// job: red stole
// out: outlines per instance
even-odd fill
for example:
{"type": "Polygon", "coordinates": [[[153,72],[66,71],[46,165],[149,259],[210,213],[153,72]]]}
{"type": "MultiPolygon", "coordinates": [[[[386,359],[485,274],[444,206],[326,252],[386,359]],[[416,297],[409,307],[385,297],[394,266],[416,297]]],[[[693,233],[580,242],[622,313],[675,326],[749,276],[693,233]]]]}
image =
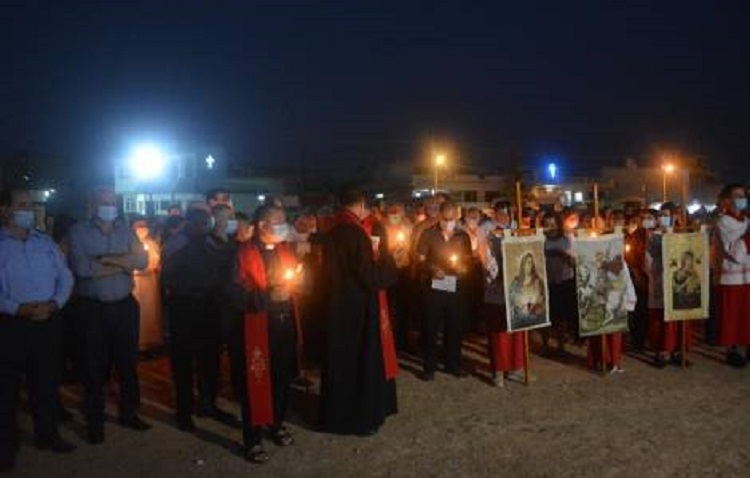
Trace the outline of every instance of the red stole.
{"type": "MultiPolygon", "coordinates": [[[[274,421],[272,384],[271,375],[270,350],[268,332],[268,316],[266,312],[254,313],[245,313],[244,320],[244,335],[247,389],[250,413],[250,421],[253,426],[273,425],[274,421]]],[[[265,267],[261,253],[256,244],[249,242],[242,246],[238,254],[240,278],[244,287],[248,290],[255,290],[264,291],[268,288],[265,267]]],[[[285,244],[277,245],[283,270],[296,268],[296,260],[285,244]]]]}
{"type": "MultiPolygon", "coordinates": [[[[384,364],[384,372],[386,380],[391,380],[396,378],[399,369],[398,364],[395,343],[391,326],[390,312],[386,290],[382,289],[377,292],[378,302],[378,314],[382,353],[384,364]]],[[[344,210],[336,214],[335,221],[338,224],[343,223],[356,225],[364,230],[368,237],[372,237],[372,230],[374,223],[370,216],[363,225],[354,214],[348,211],[344,210]]],[[[379,254],[379,249],[373,248],[374,257],[377,259],[379,254]]]]}

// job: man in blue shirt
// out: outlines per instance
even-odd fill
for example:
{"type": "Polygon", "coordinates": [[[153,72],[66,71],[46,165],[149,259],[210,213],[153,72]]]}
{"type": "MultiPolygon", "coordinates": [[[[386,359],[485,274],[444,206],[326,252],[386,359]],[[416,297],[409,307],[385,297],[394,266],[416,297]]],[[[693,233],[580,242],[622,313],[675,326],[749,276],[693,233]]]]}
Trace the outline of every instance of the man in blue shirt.
{"type": "Polygon", "coordinates": [[[104,442],[104,411],[105,401],[104,388],[111,362],[117,368],[120,381],[119,421],[121,425],[140,431],[146,431],[151,427],[137,416],[140,399],[137,365],[139,322],[139,306],[132,294],[134,284],[133,271],[146,269],[148,259],[147,252],[128,226],[117,220],[118,214],[115,195],[111,188],[97,188],[91,195],[92,218],[73,227],[70,233],[70,266],[76,278],[76,290],[83,335],[83,374],[85,385],[85,409],[88,428],[88,439],[93,445],[104,442]]]}
{"type": "Polygon", "coordinates": [[[58,417],[57,393],[60,381],[62,353],[62,329],[58,311],[69,299],[73,285],[73,279],[58,248],[50,238],[33,230],[35,219],[28,191],[3,192],[0,198],[0,215],[2,219],[0,234],[0,472],[13,469],[20,442],[16,418],[19,401],[19,388],[22,374],[26,376],[34,422],[35,446],[40,449],[47,449],[60,453],[70,453],[76,448],[62,439],[57,431],[58,417]]]}

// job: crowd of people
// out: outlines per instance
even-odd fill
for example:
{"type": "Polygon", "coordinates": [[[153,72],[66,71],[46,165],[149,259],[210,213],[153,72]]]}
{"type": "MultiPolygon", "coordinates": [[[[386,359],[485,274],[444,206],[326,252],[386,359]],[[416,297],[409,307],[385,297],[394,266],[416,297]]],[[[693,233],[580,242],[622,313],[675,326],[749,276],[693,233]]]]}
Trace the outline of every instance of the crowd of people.
{"type": "MultiPolygon", "coordinates": [[[[421,359],[421,379],[430,382],[440,368],[457,379],[467,376],[461,347],[467,332],[486,334],[491,375],[496,386],[524,379],[526,345],[523,333],[507,331],[504,286],[502,244],[509,231],[544,228],[551,328],[539,330],[543,353],[562,353],[567,345],[584,343],[579,334],[574,237],[579,230],[622,230],[625,237],[624,259],[611,266],[633,292],[629,305],[629,342],[618,333],[607,337],[606,357],[598,340],[589,341],[589,365],[622,373],[623,349],[652,351],[654,365],[683,364],[682,341],[691,347],[692,333],[683,338],[677,323],[664,320],[661,255],[653,238],[675,228],[686,229],[706,225],[712,232],[711,265],[712,314],[703,335],[708,342],[725,347],[727,364],[742,368],[750,358],[750,240],[745,187],[733,183],[721,190],[715,215],[692,215],[669,202],[658,209],[603,209],[602,214],[562,207],[518,210],[511,202],[497,201],[489,211],[462,207],[440,192],[418,204],[370,202],[360,191],[347,190],[338,197],[336,212],[320,214],[287,211],[280,199],[272,198],[248,216],[234,209],[229,191],[209,191],[204,203],[174,209],[163,219],[122,217],[112,188],[102,187],[90,192],[89,219],[76,223],[58,218],[51,236],[39,231],[28,191],[16,188],[2,193],[0,245],[0,468],[13,469],[21,438],[17,422],[22,378],[27,385],[36,447],[69,454],[76,448],[57,432],[60,421],[71,418],[58,396],[63,374],[71,368],[83,387],[83,407],[90,444],[105,442],[105,388],[113,368],[119,381],[118,424],[143,433],[152,427],[139,416],[140,396],[138,370],[139,348],[165,343],[175,384],[175,425],[184,432],[194,432],[196,414],[242,427],[245,457],[256,464],[269,460],[265,439],[281,447],[292,445],[295,439],[285,424],[291,389],[302,368],[320,370],[319,430],[331,433],[371,436],[397,408],[396,381],[399,353],[421,359]],[[219,407],[217,396],[224,379],[220,365],[222,353],[229,354],[229,381],[241,417],[219,407]]],[[[531,260],[514,286],[521,292],[534,289],[540,278],[531,260]]]]}

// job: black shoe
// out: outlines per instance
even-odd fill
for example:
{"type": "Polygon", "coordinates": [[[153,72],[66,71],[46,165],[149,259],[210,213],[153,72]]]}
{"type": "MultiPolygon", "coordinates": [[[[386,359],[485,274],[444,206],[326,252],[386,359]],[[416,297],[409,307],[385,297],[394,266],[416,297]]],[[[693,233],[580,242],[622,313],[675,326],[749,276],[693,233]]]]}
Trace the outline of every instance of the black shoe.
{"type": "Polygon", "coordinates": [[[420,374],[419,378],[423,381],[430,382],[430,381],[434,381],[435,377],[435,373],[431,371],[424,371],[420,374]]]}
{"type": "Polygon", "coordinates": [[[131,429],[137,431],[146,431],[151,430],[152,426],[144,421],[137,415],[133,415],[133,416],[126,418],[121,417],[118,421],[120,425],[131,429]]]}
{"type": "Polygon", "coordinates": [[[245,451],[245,459],[253,463],[259,464],[263,464],[269,461],[270,457],[261,444],[253,446],[245,451]]]}
{"type": "Polygon", "coordinates": [[[727,355],[726,360],[727,364],[735,368],[744,368],[747,364],[747,360],[741,355],[736,351],[730,351],[727,355]]]}
{"type": "Polygon", "coordinates": [[[105,439],[105,435],[103,427],[92,427],[90,426],[87,433],[87,439],[90,444],[95,445],[104,443],[105,439]]]}
{"type": "Polygon", "coordinates": [[[659,369],[663,369],[665,368],[667,364],[665,358],[662,356],[657,356],[654,361],[654,366],[659,369]]]}
{"type": "Polygon", "coordinates": [[[39,450],[48,450],[57,453],[63,454],[67,454],[73,452],[77,447],[72,444],[67,442],[59,436],[54,437],[49,439],[43,440],[35,440],[35,447],[39,450]]]}
{"type": "Polygon", "coordinates": [[[468,373],[463,369],[459,369],[457,370],[453,370],[448,372],[448,373],[456,378],[464,378],[468,377],[468,373]]]}
{"type": "Polygon", "coordinates": [[[190,433],[196,431],[196,426],[192,418],[188,417],[189,418],[177,418],[177,426],[180,431],[190,433]]]}
{"type": "Polygon", "coordinates": [[[356,434],[359,436],[363,437],[367,437],[376,435],[379,431],[381,427],[375,427],[363,431],[356,434]]]}

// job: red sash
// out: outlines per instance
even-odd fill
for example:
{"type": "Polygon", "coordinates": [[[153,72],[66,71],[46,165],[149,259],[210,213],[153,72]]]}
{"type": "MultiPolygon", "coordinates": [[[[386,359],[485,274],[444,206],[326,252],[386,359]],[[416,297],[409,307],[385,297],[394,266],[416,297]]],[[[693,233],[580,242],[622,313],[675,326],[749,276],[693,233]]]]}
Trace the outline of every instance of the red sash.
{"type": "MultiPolygon", "coordinates": [[[[264,312],[254,314],[246,313],[244,317],[244,335],[247,389],[250,413],[250,421],[253,426],[273,425],[274,421],[270,355],[268,331],[268,315],[264,312]]],[[[240,250],[238,255],[240,276],[243,286],[248,290],[256,290],[265,291],[267,287],[265,266],[260,252],[256,244],[246,243],[240,250]]],[[[283,269],[296,267],[296,261],[285,244],[277,245],[283,269]]]]}
{"type": "MultiPolygon", "coordinates": [[[[379,326],[381,341],[382,354],[384,363],[384,372],[386,380],[390,380],[395,379],[399,371],[395,343],[391,326],[390,312],[386,290],[378,290],[378,308],[379,326]]],[[[373,220],[367,221],[364,225],[358,221],[355,215],[347,211],[340,211],[336,217],[336,223],[344,223],[353,224],[361,227],[368,236],[372,236],[372,232],[373,220]]],[[[373,247],[374,256],[377,259],[379,251],[373,247]]]]}

